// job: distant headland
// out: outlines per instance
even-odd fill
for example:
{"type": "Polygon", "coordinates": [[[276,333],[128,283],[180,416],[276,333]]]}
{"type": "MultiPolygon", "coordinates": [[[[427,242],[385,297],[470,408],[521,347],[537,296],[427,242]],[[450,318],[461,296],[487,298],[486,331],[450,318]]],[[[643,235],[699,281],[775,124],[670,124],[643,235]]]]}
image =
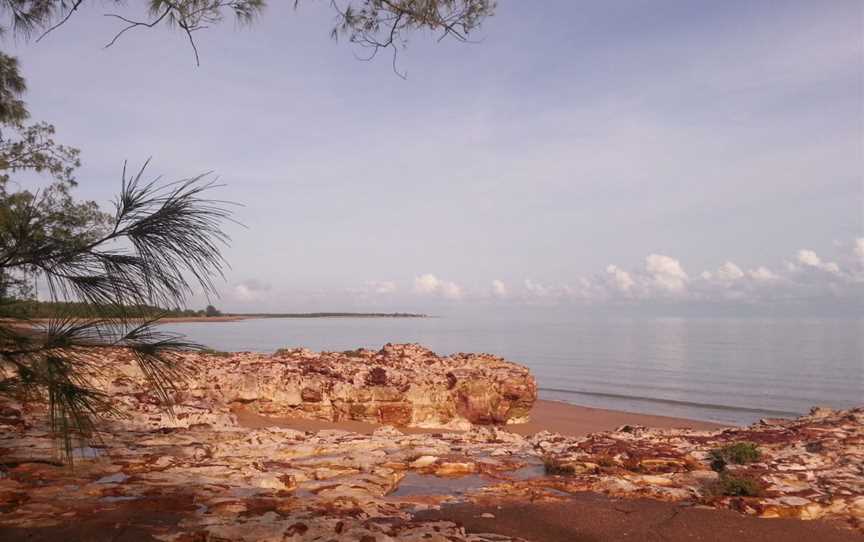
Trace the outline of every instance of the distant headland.
{"type": "Polygon", "coordinates": [[[425,314],[396,312],[390,313],[339,312],[311,312],[309,313],[250,313],[228,314],[224,316],[244,318],[428,318],[429,316],[425,314]]]}
{"type": "Polygon", "coordinates": [[[158,317],[164,322],[207,321],[232,321],[248,319],[281,318],[429,318],[426,314],[403,312],[346,312],[262,313],[243,313],[223,312],[212,305],[200,310],[173,308],[169,309],[145,305],[109,307],[96,314],[86,304],[74,302],[49,302],[34,300],[16,300],[8,301],[0,300],[0,321],[8,319],[25,319],[31,321],[47,320],[57,318],[80,318],[109,317],[148,318],[158,317]]]}

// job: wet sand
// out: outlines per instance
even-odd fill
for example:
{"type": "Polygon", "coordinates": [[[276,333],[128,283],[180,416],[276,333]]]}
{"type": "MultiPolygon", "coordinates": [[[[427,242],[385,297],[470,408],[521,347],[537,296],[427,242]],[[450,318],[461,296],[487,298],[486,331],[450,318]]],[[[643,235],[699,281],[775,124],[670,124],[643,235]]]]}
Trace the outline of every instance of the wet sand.
{"type": "Polygon", "coordinates": [[[794,519],[763,519],[731,512],[643,499],[637,500],[616,499],[592,493],[577,494],[565,502],[547,503],[512,503],[490,501],[479,504],[458,504],[415,514],[415,520],[445,520],[457,522],[465,527],[468,532],[515,536],[538,542],[617,542],[621,541],[706,542],[790,542],[794,541],[847,542],[864,540],[861,534],[837,524],[821,521],[806,521],[794,519]]]}
{"type": "Polygon", "coordinates": [[[529,423],[508,425],[506,429],[522,435],[528,435],[544,430],[569,435],[579,436],[595,432],[613,430],[623,425],[642,425],[647,427],[670,428],[714,429],[724,426],[718,424],[679,418],[610,410],[581,406],[555,401],[538,400],[531,411],[529,423]]]}
{"type": "MultiPolygon", "coordinates": [[[[580,436],[599,431],[613,430],[625,424],[665,428],[715,429],[723,426],[717,424],[677,418],[591,408],[552,401],[538,400],[531,411],[531,419],[528,423],[507,425],[502,428],[522,435],[527,435],[546,430],[567,435],[580,436]]],[[[324,429],[336,429],[368,434],[374,431],[379,425],[354,421],[331,422],[298,418],[283,418],[260,416],[239,405],[231,410],[236,414],[241,425],[252,428],[259,428],[273,425],[305,431],[316,431],[324,429]]],[[[440,429],[400,428],[405,433],[439,433],[447,431],[440,429]]]]}

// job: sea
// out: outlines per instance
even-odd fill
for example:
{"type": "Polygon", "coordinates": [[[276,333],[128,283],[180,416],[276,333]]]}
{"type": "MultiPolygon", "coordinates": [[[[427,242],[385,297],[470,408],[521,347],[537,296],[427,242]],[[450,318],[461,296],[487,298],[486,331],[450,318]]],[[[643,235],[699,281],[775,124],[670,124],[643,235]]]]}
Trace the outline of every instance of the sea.
{"type": "Polygon", "coordinates": [[[341,351],[360,348],[378,349],[386,343],[419,343],[442,355],[460,352],[488,352],[529,367],[538,381],[540,398],[593,407],[680,417],[731,424],[748,424],[765,417],[792,417],[806,412],[815,405],[843,408],[864,406],[864,319],[700,318],[588,318],[544,317],[533,314],[529,316],[448,316],[421,318],[274,318],[219,322],[167,324],[163,326],[215,350],[271,352],[282,347],[304,347],[314,350],[341,351]]]}

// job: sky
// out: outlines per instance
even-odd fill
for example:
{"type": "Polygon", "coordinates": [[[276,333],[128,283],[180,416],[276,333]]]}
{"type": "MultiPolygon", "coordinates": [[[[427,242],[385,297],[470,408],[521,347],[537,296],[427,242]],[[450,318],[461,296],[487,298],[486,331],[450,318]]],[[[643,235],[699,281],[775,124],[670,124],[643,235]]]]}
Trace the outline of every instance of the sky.
{"type": "Polygon", "coordinates": [[[515,309],[676,314],[864,314],[864,4],[858,1],[623,1],[595,2],[502,0],[473,43],[440,42],[421,32],[396,59],[407,80],[394,75],[389,54],[363,63],[355,46],[329,38],[335,20],[327,2],[274,2],[251,28],[226,23],[197,34],[201,66],[197,67],[184,35],[165,29],[131,31],[109,49],[104,47],[118,29],[117,20],[102,16],[111,6],[93,2],[40,43],[6,37],[2,47],[19,57],[30,88],[26,98],[34,119],[55,123],[58,140],[82,149],[78,196],[108,205],[119,189],[123,160],[135,167],[152,157],[148,172],[170,181],[210,171],[224,184],[213,196],[235,202],[238,224],[225,226],[233,241],[223,253],[231,266],[213,304],[233,312],[372,311],[452,312],[515,309]]]}

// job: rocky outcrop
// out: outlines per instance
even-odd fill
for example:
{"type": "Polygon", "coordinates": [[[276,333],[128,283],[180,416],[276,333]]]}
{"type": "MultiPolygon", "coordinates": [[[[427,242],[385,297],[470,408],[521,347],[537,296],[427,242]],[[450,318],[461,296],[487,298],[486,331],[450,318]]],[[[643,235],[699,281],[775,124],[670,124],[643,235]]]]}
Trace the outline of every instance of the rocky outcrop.
{"type": "Polygon", "coordinates": [[[76,449],[74,470],[61,464],[42,408],[0,401],[0,539],[28,539],[34,529],[56,529],[56,539],[90,539],[63,531],[70,525],[126,525],[165,542],[207,540],[278,541],[352,540],[370,542],[400,540],[464,542],[516,541],[506,536],[469,533],[450,521],[418,521],[413,512],[459,500],[562,500],[587,490],[622,498],[649,498],[738,511],[764,517],[837,520],[864,533],[864,409],[837,411],[818,409],[796,420],[766,420],[749,427],[707,431],[650,429],[631,426],[578,438],[545,432],[526,437],[507,432],[504,423],[525,415],[537,391],[526,369],[491,356],[462,354],[442,358],[414,345],[388,345],[379,352],[361,351],[340,354],[290,350],[271,355],[245,354],[191,356],[185,365],[196,368],[170,414],[161,409],[156,398],[142,390],[140,374],[125,351],[112,352],[105,360],[102,383],[125,418],[105,421],[103,438],[76,449]],[[465,432],[405,434],[387,424],[369,435],[333,430],[304,432],[282,426],[242,427],[232,409],[238,402],[261,413],[386,422],[403,425],[493,423],[502,425],[472,426],[465,432]],[[747,460],[737,464],[733,453],[716,451],[746,443],[747,460]]]}
{"type": "MultiPolygon", "coordinates": [[[[464,429],[473,424],[492,425],[525,422],[537,395],[536,383],[528,369],[495,356],[484,354],[458,354],[442,357],[423,347],[411,344],[388,344],[378,351],[361,349],[347,352],[314,352],[304,349],[285,349],[270,355],[256,353],[198,354],[187,356],[184,365],[193,371],[182,387],[178,404],[199,403],[214,405],[241,403],[260,414],[271,416],[306,417],[332,421],[353,420],[397,426],[464,429]]],[[[132,403],[140,394],[142,379],[130,355],[122,352],[111,353],[116,369],[104,383],[113,396],[125,396],[132,403]]]]}
{"type": "Polygon", "coordinates": [[[719,431],[652,430],[634,427],[577,438],[543,432],[527,438],[496,428],[478,427],[463,433],[406,434],[387,426],[368,435],[332,430],[305,432],[277,426],[255,429],[240,427],[231,413],[180,408],[172,426],[141,428],[128,420],[114,421],[101,445],[77,449],[74,470],[56,463],[55,449],[41,414],[10,403],[0,408],[0,538],[25,539],[36,529],[62,533],[66,525],[97,525],[105,518],[109,531],[116,522],[163,541],[225,540],[236,541],[402,540],[464,542],[516,541],[503,535],[469,534],[451,521],[417,521],[414,512],[458,501],[561,501],[576,493],[595,491],[623,498],[644,497],[722,508],[768,517],[828,518],[843,521],[853,529],[864,530],[864,491],[861,467],[864,462],[864,410],[836,412],[822,411],[801,419],[719,431]],[[710,449],[744,440],[757,443],[762,453],[759,461],[738,469],[758,478],[765,488],[760,496],[717,496],[709,489],[718,476],[711,468],[710,449]],[[560,474],[544,473],[544,463],[560,474]]]}
{"type": "MultiPolygon", "coordinates": [[[[675,501],[689,501],[766,517],[790,517],[804,519],[841,519],[860,529],[864,529],[864,409],[841,411],[816,408],[807,416],[792,420],[764,420],[747,428],[733,428],[717,431],[661,430],[627,426],[614,432],[600,433],[577,439],[544,432],[530,437],[549,470],[557,474],[556,481],[561,489],[568,491],[594,491],[621,496],[639,496],[675,501]],[[738,445],[753,451],[746,461],[717,463],[717,457],[738,445]]],[[[530,490],[531,482],[518,489],[513,487],[501,489],[510,495],[530,490]]]]}

